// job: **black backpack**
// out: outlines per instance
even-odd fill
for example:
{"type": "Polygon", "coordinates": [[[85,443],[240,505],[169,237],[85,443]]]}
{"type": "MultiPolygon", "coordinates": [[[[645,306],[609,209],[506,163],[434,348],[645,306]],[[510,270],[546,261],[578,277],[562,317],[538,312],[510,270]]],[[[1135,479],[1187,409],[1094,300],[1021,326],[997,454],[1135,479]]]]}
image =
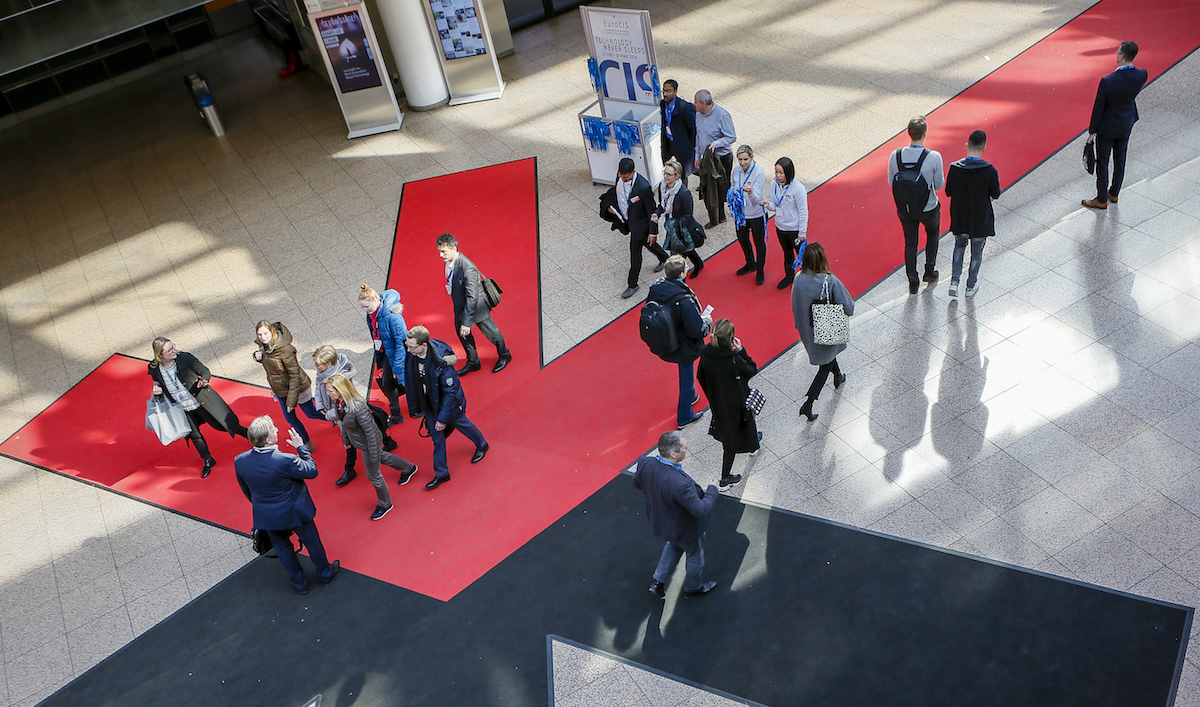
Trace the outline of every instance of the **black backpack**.
{"type": "Polygon", "coordinates": [[[645,303],[641,311],[639,323],[640,334],[642,339],[649,347],[650,351],[661,358],[668,356],[679,349],[679,341],[676,324],[670,305],[651,300],[645,303]]]}
{"type": "Polygon", "coordinates": [[[922,152],[918,160],[910,165],[905,165],[901,159],[902,149],[896,151],[895,156],[897,171],[892,180],[892,191],[897,208],[900,213],[910,215],[918,215],[924,212],[925,208],[929,201],[930,193],[930,186],[921,173],[921,168],[929,152],[928,148],[922,148],[922,152]]]}

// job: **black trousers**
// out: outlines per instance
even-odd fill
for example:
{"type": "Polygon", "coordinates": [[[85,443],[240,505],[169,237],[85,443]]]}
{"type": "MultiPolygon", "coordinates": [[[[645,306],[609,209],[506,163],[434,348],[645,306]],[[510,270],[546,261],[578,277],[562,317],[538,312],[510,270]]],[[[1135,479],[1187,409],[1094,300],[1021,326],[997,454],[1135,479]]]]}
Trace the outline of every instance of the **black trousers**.
{"type": "Polygon", "coordinates": [[[777,226],[777,236],[783,255],[784,262],[783,263],[785,278],[790,281],[794,278],[794,273],[793,264],[795,260],[797,248],[797,240],[799,236],[799,231],[779,230],[777,226]]]}
{"type": "Polygon", "coordinates": [[[753,267],[761,274],[765,270],[766,250],[765,239],[766,235],[765,228],[765,217],[747,218],[745,225],[737,228],[736,235],[743,252],[746,266],[753,267]],[[751,237],[753,237],[753,248],[751,242],[751,237]]]}
{"type": "Polygon", "coordinates": [[[393,371],[385,352],[380,351],[375,354],[375,363],[379,374],[378,379],[381,390],[388,399],[390,408],[389,413],[394,416],[402,416],[402,411],[399,400],[400,396],[404,393],[404,386],[399,383],[393,371]]]}
{"type": "Polygon", "coordinates": [[[669,254],[657,243],[650,243],[648,234],[643,236],[631,235],[630,246],[630,268],[628,274],[627,284],[629,288],[636,287],[642,264],[642,249],[644,248],[649,251],[661,262],[665,261],[669,254]]]}
{"type": "MultiPolygon", "coordinates": [[[[510,353],[506,345],[502,334],[490,316],[475,324],[490,342],[496,346],[498,357],[503,358],[509,357],[510,353]]],[[[475,367],[481,366],[473,332],[469,332],[465,337],[461,335],[458,328],[462,324],[456,324],[456,332],[465,351],[468,366],[475,367]]]]}
{"type": "Polygon", "coordinates": [[[923,225],[926,233],[926,246],[925,271],[930,272],[936,268],[938,241],[940,234],[940,206],[924,212],[918,216],[914,216],[898,213],[903,229],[905,244],[905,261],[907,277],[910,283],[919,284],[921,279],[916,266],[916,259],[918,247],[919,229],[923,225]]]}
{"type": "MultiPolygon", "coordinates": [[[[200,424],[206,424],[215,429],[224,431],[223,426],[207,409],[202,406],[195,410],[186,412],[190,427],[188,438],[199,454],[202,460],[210,460],[211,454],[208,445],[199,428],[200,424]]],[[[246,428],[239,424],[232,432],[245,438],[247,434],[246,428]]]]}
{"type": "Polygon", "coordinates": [[[840,369],[836,358],[827,364],[820,365],[816,374],[806,394],[809,399],[814,400],[818,399],[821,392],[830,374],[835,376],[840,375],[840,369]]]}
{"type": "Polygon", "coordinates": [[[1096,154],[1096,176],[1097,200],[1106,204],[1109,196],[1118,197],[1122,185],[1125,172],[1128,143],[1128,136],[1118,137],[1097,135],[1095,140],[1096,154]],[[1109,184],[1109,163],[1110,153],[1113,161],[1112,180],[1109,184]]]}

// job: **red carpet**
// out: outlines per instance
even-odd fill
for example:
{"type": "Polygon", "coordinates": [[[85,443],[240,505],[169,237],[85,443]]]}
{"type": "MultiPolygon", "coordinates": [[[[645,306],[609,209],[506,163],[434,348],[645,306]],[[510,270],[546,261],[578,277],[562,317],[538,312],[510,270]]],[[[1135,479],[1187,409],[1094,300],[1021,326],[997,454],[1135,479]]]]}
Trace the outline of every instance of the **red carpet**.
{"type": "MultiPolygon", "coordinates": [[[[393,491],[397,509],[379,524],[367,521],[374,499],[364,478],[341,490],[331,485],[341,466],[341,451],[330,428],[317,433],[322,477],[312,484],[325,543],[346,567],[440,599],[449,599],[600,487],[675,424],[676,370],[647,353],[636,332],[636,311],[621,318],[542,369],[540,365],[536,177],[532,159],[405,185],[389,285],[401,291],[408,325],[426,324],[435,336],[459,348],[452,329],[451,307],[434,241],[443,230],[455,233],[465,254],[506,289],[495,318],[515,356],[503,373],[490,374],[495,349],[476,333],[485,369],[464,379],[469,413],[493,447],[484,463],[469,465],[472,446],[455,434],[449,441],[452,482],[430,493],[420,485],[431,477],[430,446],[411,422],[397,429],[401,453],[421,465],[423,471],[411,485],[393,491]]],[[[996,164],[1006,187],[1085,130],[1097,81],[1115,67],[1113,53],[1120,40],[1133,37],[1143,48],[1136,63],[1156,77],[1200,44],[1200,2],[1148,4],[1125,0],[1105,0],[929,115],[930,144],[949,162],[962,156],[967,133],[979,127],[989,132],[988,158],[996,164]]],[[[0,447],[6,455],[85,478],[240,531],[249,528],[249,508],[238,492],[228,459],[245,446],[225,438],[214,447],[222,463],[208,480],[199,480],[195,453],[179,444],[165,450],[140,426],[148,380],[142,363],[116,356],[0,447]],[[59,445],[62,430],[71,430],[72,442],[59,445]]],[[[886,156],[907,138],[897,137],[812,192],[809,237],[824,244],[838,274],[856,295],[880,280],[902,263],[902,238],[885,179],[886,156]]],[[[766,362],[796,342],[788,294],[733,275],[742,258],[736,245],[714,256],[695,287],[703,303],[736,322],[742,339],[759,362],[766,362]]],[[[264,411],[282,417],[264,390],[222,381],[216,386],[245,420],[264,411]]],[[[782,272],[778,244],[771,242],[767,266],[774,279],[782,272]]],[[[896,116],[898,130],[910,116],[896,116]]]]}

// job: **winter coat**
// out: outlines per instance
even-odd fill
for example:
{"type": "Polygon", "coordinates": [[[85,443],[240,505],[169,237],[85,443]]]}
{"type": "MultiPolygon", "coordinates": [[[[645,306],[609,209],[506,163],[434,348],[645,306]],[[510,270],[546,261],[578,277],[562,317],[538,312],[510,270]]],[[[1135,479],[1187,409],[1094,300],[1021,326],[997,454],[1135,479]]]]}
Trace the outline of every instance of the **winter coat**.
{"type": "MultiPolygon", "coordinates": [[[[396,379],[403,387],[405,379],[405,363],[407,356],[405,345],[407,337],[407,326],[401,313],[402,309],[399,292],[389,288],[380,294],[381,302],[376,314],[378,334],[382,342],[383,352],[386,356],[396,379]]],[[[368,315],[368,326],[370,326],[370,315],[368,315]]]]}
{"type": "Polygon", "coordinates": [[[405,387],[410,417],[435,416],[437,421],[446,424],[455,420],[465,413],[465,395],[453,365],[447,362],[444,357],[453,354],[451,347],[440,340],[430,339],[428,343],[429,347],[427,354],[423,385],[418,371],[421,360],[417,357],[410,355],[408,361],[407,378],[414,383],[405,387]],[[428,387],[428,410],[422,403],[422,387],[428,387]]]}
{"type": "Polygon", "coordinates": [[[345,404],[343,416],[337,417],[337,405],[334,406],[334,413],[341,429],[343,442],[363,452],[364,456],[364,467],[368,469],[378,468],[381,462],[381,454],[383,438],[370,407],[363,401],[350,401],[345,404]]]}
{"type": "Polygon", "coordinates": [[[749,379],[757,374],[757,366],[744,348],[736,353],[729,349],[708,343],[700,352],[697,379],[709,402],[712,413],[709,434],[724,445],[739,453],[755,452],[759,447],[758,434],[754,417],[745,407],[745,402],[750,390],[749,379]]]}
{"type": "Polygon", "coordinates": [[[272,325],[277,333],[275,345],[263,344],[256,339],[256,344],[261,354],[261,363],[265,371],[269,387],[275,396],[286,401],[286,407],[295,408],[299,403],[306,402],[311,399],[312,381],[304,370],[300,367],[290,331],[279,321],[272,325]]]}
{"type": "Polygon", "coordinates": [[[325,383],[329,377],[335,374],[340,374],[352,381],[356,373],[356,369],[353,363],[346,355],[339,352],[337,356],[337,360],[324,371],[317,371],[314,386],[314,398],[316,410],[323,411],[326,419],[336,422],[337,418],[335,407],[328,394],[325,383]]]}
{"type": "Polygon", "coordinates": [[[700,309],[694,293],[681,278],[674,279],[662,279],[652,285],[648,291],[647,301],[654,301],[669,307],[677,328],[679,348],[667,356],[663,359],[673,363],[689,363],[695,360],[704,344],[704,339],[709,331],[709,324],[702,318],[700,309]]]}
{"type": "MultiPolygon", "coordinates": [[[[175,361],[177,378],[197,400],[200,404],[219,424],[217,428],[233,437],[241,426],[237,416],[215,390],[210,386],[200,387],[196,384],[201,380],[208,382],[211,378],[211,371],[192,354],[180,351],[175,361]]],[[[163,380],[159,362],[149,363],[148,373],[154,381],[163,391],[164,396],[170,399],[170,394],[163,380]]]]}
{"type": "Polygon", "coordinates": [[[810,271],[804,270],[797,274],[793,284],[792,297],[792,305],[795,325],[799,333],[812,365],[822,365],[830,363],[839,353],[846,349],[847,344],[833,345],[818,345],[813,342],[813,328],[811,320],[810,305],[815,301],[820,300],[823,282],[828,276],[830,298],[832,302],[842,305],[847,315],[853,315],[854,302],[843,284],[834,275],[814,274],[810,271]]]}

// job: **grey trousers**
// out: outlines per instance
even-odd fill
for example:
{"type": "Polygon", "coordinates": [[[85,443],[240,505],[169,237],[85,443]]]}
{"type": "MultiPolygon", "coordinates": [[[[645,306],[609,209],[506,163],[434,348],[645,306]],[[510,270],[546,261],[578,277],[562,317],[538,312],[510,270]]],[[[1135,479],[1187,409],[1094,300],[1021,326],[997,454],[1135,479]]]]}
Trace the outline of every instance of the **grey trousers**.
{"type": "Polygon", "coordinates": [[[387,483],[381,471],[381,463],[402,472],[408,472],[414,469],[416,465],[399,456],[380,449],[377,462],[372,459],[373,455],[367,454],[364,450],[364,468],[367,478],[375,488],[379,506],[386,507],[392,505],[390,494],[387,483]]]}
{"type": "MultiPolygon", "coordinates": [[[[495,345],[497,349],[498,357],[506,357],[510,355],[501,332],[490,316],[475,324],[489,341],[495,345]]],[[[474,367],[481,365],[475,342],[473,332],[464,337],[459,334],[459,338],[464,348],[468,364],[474,367]]]]}
{"type": "Polygon", "coordinates": [[[686,545],[669,541],[665,543],[659,562],[654,574],[654,580],[664,583],[668,582],[681,556],[686,553],[687,557],[685,565],[686,574],[683,590],[689,592],[699,590],[702,584],[702,570],[704,565],[703,536],[686,545]]]}

